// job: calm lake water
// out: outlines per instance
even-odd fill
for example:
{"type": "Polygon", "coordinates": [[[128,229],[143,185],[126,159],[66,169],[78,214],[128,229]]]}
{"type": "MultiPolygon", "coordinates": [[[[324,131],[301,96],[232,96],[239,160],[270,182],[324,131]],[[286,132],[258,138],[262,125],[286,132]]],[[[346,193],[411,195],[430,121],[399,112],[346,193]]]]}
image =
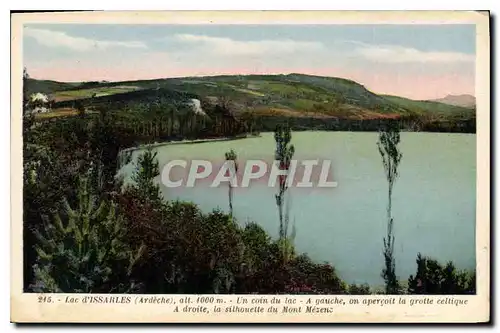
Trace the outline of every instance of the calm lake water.
{"type": "MultiPolygon", "coordinates": [[[[295,243],[298,251],[308,253],[314,260],[330,262],[335,266],[340,276],[348,282],[365,283],[375,286],[383,284],[380,274],[383,267],[382,240],[386,232],[387,183],[379,153],[376,145],[378,134],[365,132],[294,132],[292,139],[295,149],[294,158],[298,160],[311,158],[331,160],[331,176],[339,185],[334,188],[290,188],[291,201],[290,218],[296,225],[295,243]]],[[[400,176],[394,186],[392,206],[394,221],[396,269],[399,279],[404,280],[416,272],[416,256],[418,252],[444,261],[453,260],[459,268],[473,268],[475,264],[476,136],[468,134],[428,133],[402,133],[400,147],[403,156],[399,170],[400,176]]],[[[169,161],[175,159],[204,159],[223,163],[225,152],[234,148],[240,160],[257,159],[271,161],[274,157],[274,138],[272,133],[264,133],[261,137],[230,141],[169,145],[156,148],[161,167],[169,161]]],[[[278,215],[274,196],[276,190],[261,183],[251,183],[250,188],[234,188],[234,215],[243,223],[249,220],[256,221],[276,238],[278,231],[278,215]]],[[[165,198],[192,201],[208,212],[217,206],[228,211],[228,189],[224,182],[219,188],[211,188],[209,182],[200,182],[193,188],[162,188],[165,198]]],[[[121,170],[129,176],[134,166],[129,164],[121,170]]],[[[134,160],[140,151],[134,151],[134,160]]]]}

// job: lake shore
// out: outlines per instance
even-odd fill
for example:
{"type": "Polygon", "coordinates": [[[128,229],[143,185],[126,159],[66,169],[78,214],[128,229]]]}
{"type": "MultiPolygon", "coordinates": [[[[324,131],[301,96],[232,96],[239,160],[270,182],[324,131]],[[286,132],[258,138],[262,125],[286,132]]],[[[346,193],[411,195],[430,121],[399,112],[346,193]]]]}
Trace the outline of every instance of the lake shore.
{"type": "MultiPolygon", "coordinates": [[[[383,264],[382,245],[385,229],[387,183],[377,147],[378,133],[372,132],[305,131],[292,133],[296,160],[315,159],[332,161],[332,177],[340,186],[330,190],[291,188],[293,199],[290,212],[297,229],[297,237],[294,243],[298,252],[307,253],[313,261],[330,263],[336,268],[339,275],[346,283],[369,284],[375,292],[383,289],[383,280],[380,275],[383,264]],[[345,251],[350,252],[348,257],[344,256],[345,251]]],[[[397,273],[402,285],[417,270],[416,257],[419,252],[441,261],[452,261],[460,269],[473,269],[475,262],[475,214],[474,210],[475,191],[476,139],[469,134],[443,133],[403,132],[401,136],[401,150],[403,156],[394,204],[397,227],[395,256],[397,261],[397,273]],[[443,245],[442,239],[450,234],[455,235],[443,245]]],[[[261,132],[260,138],[215,144],[181,146],[158,149],[158,159],[160,167],[173,160],[191,161],[197,159],[212,161],[224,161],[224,151],[233,148],[240,161],[272,158],[275,148],[275,141],[272,133],[261,132]]],[[[255,221],[272,237],[278,237],[277,208],[274,200],[276,191],[264,184],[245,188],[238,187],[234,192],[234,218],[242,222],[255,221]]],[[[165,198],[196,203],[204,213],[210,213],[216,206],[229,213],[227,186],[212,187],[204,183],[191,187],[183,186],[173,189],[161,186],[165,198]]],[[[180,168],[174,178],[186,181],[189,168],[180,168]]],[[[131,165],[122,171],[128,180],[133,173],[135,165],[131,165]]],[[[220,138],[215,141],[227,140],[231,138],[220,138]]]]}
{"type": "Polygon", "coordinates": [[[195,144],[212,142],[240,140],[244,139],[257,138],[261,136],[260,134],[258,135],[249,135],[233,137],[214,138],[200,139],[189,140],[169,141],[150,143],[128,148],[122,150],[122,153],[129,152],[142,149],[153,148],[170,145],[185,144],[195,144]]]}

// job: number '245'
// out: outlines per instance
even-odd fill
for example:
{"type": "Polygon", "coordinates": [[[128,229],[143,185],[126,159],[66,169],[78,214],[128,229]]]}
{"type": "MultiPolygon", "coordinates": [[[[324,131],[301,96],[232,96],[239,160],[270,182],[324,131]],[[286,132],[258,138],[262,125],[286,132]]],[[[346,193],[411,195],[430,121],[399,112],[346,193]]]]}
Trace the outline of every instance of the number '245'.
{"type": "Polygon", "coordinates": [[[51,303],[52,301],[52,300],[51,296],[39,296],[38,298],[38,302],[41,303],[51,303]]]}

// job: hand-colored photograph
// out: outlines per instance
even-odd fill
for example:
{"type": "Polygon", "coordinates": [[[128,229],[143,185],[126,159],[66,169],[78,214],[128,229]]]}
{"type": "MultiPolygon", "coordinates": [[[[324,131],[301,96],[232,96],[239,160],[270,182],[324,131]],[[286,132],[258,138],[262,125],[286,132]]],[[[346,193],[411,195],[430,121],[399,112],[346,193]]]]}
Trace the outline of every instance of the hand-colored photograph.
{"type": "Polygon", "coordinates": [[[23,293],[342,295],[476,295],[476,24],[157,24],[27,23],[22,26],[22,76],[23,202],[23,293]]]}

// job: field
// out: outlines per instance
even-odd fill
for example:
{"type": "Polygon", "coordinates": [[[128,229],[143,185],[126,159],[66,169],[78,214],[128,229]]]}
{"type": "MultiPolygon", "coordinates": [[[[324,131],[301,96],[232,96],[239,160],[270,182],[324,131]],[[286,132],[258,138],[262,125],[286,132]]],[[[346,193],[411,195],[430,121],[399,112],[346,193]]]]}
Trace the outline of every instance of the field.
{"type": "MultiPolygon", "coordinates": [[[[49,112],[43,113],[38,113],[34,115],[35,119],[40,120],[47,120],[55,118],[72,117],[78,115],[78,111],[76,109],[72,108],[55,108],[57,109],[53,109],[49,112]]],[[[95,111],[90,110],[86,110],[86,113],[94,113],[95,111]]]]}
{"type": "Polygon", "coordinates": [[[51,95],[55,102],[59,102],[64,101],[90,98],[94,97],[98,97],[112,95],[120,93],[124,93],[137,90],[141,88],[134,86],[114,86],[112,87],[104,87],[84,89],[69,90],[61,91],[57,91],[52,94],[51,95]]]}
{"type": "Polygon", "coordinates": [[[41,113],[35,114],[35,119],[43,120],[62,117],[74,116],[78,114],[77,110],[72,108],[61,108],[59,109],[52,109],[52,111],[44,113],[41,113]]]}

